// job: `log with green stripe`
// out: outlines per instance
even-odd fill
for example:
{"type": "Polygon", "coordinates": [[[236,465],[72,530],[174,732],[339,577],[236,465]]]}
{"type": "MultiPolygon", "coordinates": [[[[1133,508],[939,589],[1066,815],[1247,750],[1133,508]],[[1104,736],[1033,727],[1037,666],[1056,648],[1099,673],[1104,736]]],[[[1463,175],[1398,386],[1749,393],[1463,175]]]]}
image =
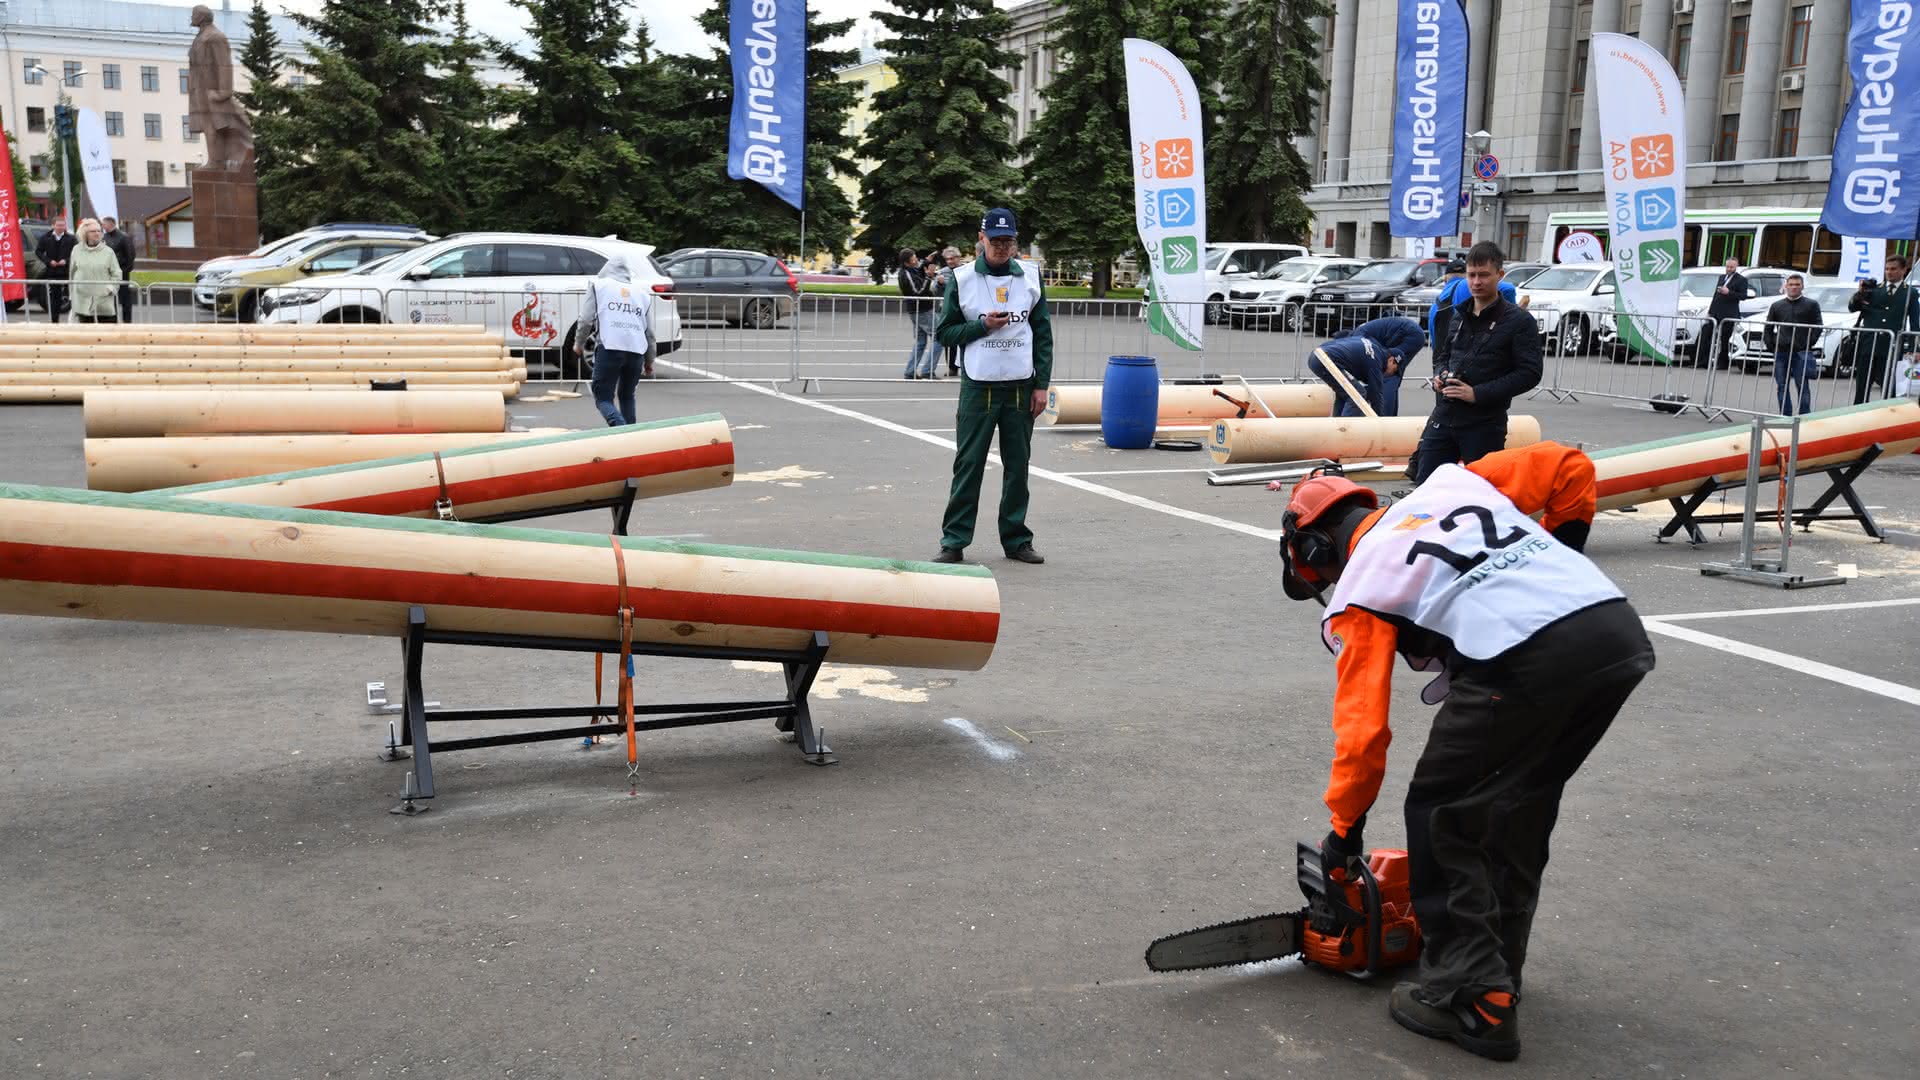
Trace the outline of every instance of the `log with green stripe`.
{"type": "MultiPolygon", "coordinates": [[[[613,539],[602,535],[204,502],[151,494],[131,495],[0,483],[0,613],[382,635],[402,634],[409,605],[425,606],[430,625],[448,629],[604,639],[617,638],[621,592],[613,539]]],[[[637,640],[712,646],[799,648],[816,629],[830,634],[834,662],[977,671],[990,657],[1000,621],[997,586],[984,568],[657,540],[619,540],[637,640]]]]}

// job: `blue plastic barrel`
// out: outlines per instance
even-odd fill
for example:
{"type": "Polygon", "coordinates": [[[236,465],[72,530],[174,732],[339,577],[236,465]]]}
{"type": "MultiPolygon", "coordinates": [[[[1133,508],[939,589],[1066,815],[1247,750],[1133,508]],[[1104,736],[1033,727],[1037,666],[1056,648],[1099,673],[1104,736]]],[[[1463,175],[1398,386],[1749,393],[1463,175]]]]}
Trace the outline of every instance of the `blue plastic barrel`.
{"type": "Polygon", "coordinates": [[[1145,449],[1153,444],[1158,418],[1159,377],[1155,358],[1150,356],[1111,356],[1105,369],[1101,407],[1101,423],[1103,438],[1108,446],[1119,449],[1145,449]]]}

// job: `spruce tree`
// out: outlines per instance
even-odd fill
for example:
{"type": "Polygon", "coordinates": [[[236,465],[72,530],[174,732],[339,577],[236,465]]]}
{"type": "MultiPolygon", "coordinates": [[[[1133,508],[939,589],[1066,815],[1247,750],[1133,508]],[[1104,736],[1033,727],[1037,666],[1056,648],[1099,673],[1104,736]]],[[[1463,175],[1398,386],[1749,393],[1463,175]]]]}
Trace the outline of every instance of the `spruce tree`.
{"type": "Polygon", "coordinates": [[[1111,264],[1120,254],[1138,245],[1134,207],[1134,185],[1125,88],[1123,40],[1135,30],[1137,14],[1135,0],[1066,0],[1061,33],[1052,46],[1063,55],[1064,68],[1043,93],[1047,108],[1019,148],[1029,162],[1022,220],[1033,222],[1049,263],[1090,262],[1094,297],[1104,297],[1111,278],[1111,264]]]}
{"type": "MultiPolygon", "coordinates": [[[[1194,78],[1201,105],[1202,146],[1208,148],[1207,162],[1211,174],[1211,152],[1221,110],[1218,76],[1225,29],[1224,5],[1215,0],[1144,0],[1141,12],[1141,26],[1137,36],[1161,45],[1183,63],[1194,78]]],[[[1221,204],[1218,187],[1210,182],[1208,186],[1209,219],[1221,204]]]]}
{"type": "MultiPolygon", "coordinates": [[[[237,96],[251,114],[256,176],[266,172],[275,160],[283,136],[283,123],[290,90],[279,83],[281,61],[279,39],[262,0],[255,0],[248,14],[248,40],[240,55],[240,66],[247,72],[249,88],[237,96]]],[[[271,191],[257,191],[258,224],[264,237],[275,238],[297,228],[276,212],[271,191]]]]}
{"type": "Polygon", "coordinates": [[[988,0],[890,0],[894,12],[877,12],[875,17],[894,36],[877,42],[898,81],[875,96],[874,115],[858,156],[875,164],[861,181],[860,214],[865,227],[853,244],[873,254],[876,264],[891,265],[897,248],[973,243],[985,210],[1014,202],[1021,181],[1010,139],[1009,87],[998,71],[1019,64],[1020,58],[998,47],[1011,22],[988,0]]]}
{"type": "Polygon", "coordinates": [[[1317,65],[1321,42],[1315,24],[1331,12],[1324,0],[1246,0],[1230,18],[1227,40],[1235,43],[1223,70],[1224,97],[1221,121],[1208,150],[1209,189],[1219,197],[1208,228],[1212,234],[1250,241],[1306,241],[1312,216],[1302,197],[1313,185],[1313,170],[1295,148],[1292,138],[1312,132],[1325,86],[1317,65]]]}
{"type": "MultiPolygon", "coordinates": [[[[680,245],[701,244],[786,254],[800,251],[798,212],[755,182],[727,177],[728,132],[733,95],[729,38],[729,0],[716,0],[697,18],[702,29],[717,41],[712,57],[679,56],[671,59],[671,114],[662,126],[669,139],[661,148],[678,212],[664,235],[673,235],[680,245]]],[[[858,87],[839,80],[835,72],[858,61],[858,50],[828,48],[826,43],[850,31],[853,20],[820,20],[809,4],[806,59],[806,145],[805,190],[808,248],[828,250],[836,258],[846,253],[853,216],[852,200],[834,177],[856,178],[859,172],[851,157],[855,140],[846,130],[846,116],[857,100],[858,87]]]]}
{"type": "Polygon", "coordinates": [[[484,203],[486,182],[496,161],[490,153],[497,132],[489,125],[495,106],[495,95],[477,76],[476,61],[499,48],[495,43],[473,33],[468,19],[466,0],[455,0],[450,9],[453,20],[451,35],[443,46],[439,66],[444,75],[441,89],[442,117],[437,139],[456,210],[451,226],[464,229],[482,227],[490,218],[484,203]]]}
{"type": "Polygon", "coordinates": [[[326,0],[318,15],[293,15],[311,36],[308,59],[291,65],[309,77],[309,84],[288,96],[283,137],[277,137],[272,162],[261,162],[260,183],[283,226],[297,226],[334,218],[416,224],[440,232],[458,223],[460,212],[437,138],[441,117],[439,62],[443,48],[425,22],[436,7],[427,0],[326,0]]]}

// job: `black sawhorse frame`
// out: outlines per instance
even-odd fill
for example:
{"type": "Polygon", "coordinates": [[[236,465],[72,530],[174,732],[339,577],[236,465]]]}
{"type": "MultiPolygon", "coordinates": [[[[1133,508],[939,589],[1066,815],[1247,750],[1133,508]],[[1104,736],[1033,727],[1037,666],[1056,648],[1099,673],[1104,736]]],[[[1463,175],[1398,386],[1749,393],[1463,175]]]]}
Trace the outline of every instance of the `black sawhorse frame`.
{"type": "MultiPolygon", "coordinates": [[[[1792,510],[1792,521],[1807,532],[1815,521],[1856,521],[1868,535],[1879,541],[1886,541],[1885,533],[1851,485],[1882,454],[1882,445],[1875,443],[1855,461],[1801,470],[1799,475],[1827,475],[1829,487],[1808,508],[1792,510]],[[1827,513],[1826,508],[1837,498],[1844,500],[1851,513],[1827,513]]],[[[1703,544],[1707,539],[1698,526],[1705,524],[1739,523],[1744,519],[1741,513],[1700,515],[1695,512],[1713,495],[1743,487],[1745,479],[1725,483],[1709,478],[1687,498],[1673,497],[1668,500],[1675,514],[1659,531],[1655,541],[1663,543],[1683,528],[1687,530],[1690,544],[1703,544]]]]}
{"type": "MultiPolygon", "coordinates": [[[[424,647],[429,643],[595,653],[620,655],[620,642],[431,629],[421,606],[409,608],[407,631],[402,641],[404,664],[402,712],[397,741],[392,734],[381,756],[385,760],[404,759],[412,748],[414,761],[395,814],[417,814],[428,809],[420,801],[435,797],[432,763],[433,753],[624,733],[618,704],[426,710],[422,671],[424,647]],[[602,721],[583,726],[439,740],[429,738],[429,722],[554,718],[562,717],[602,721]]],[[[836,764],[838,760],[813,722],[807,697],[829,650],[827,633],[815,631],[808,647],[795,650],[689,646],[634,642],[629,650],[635,655],[782,663],[787,688],[783,698],[739,701],[634,705],[636,732],[773,718],[777,730],[792,735],[806,761],[818,765],[836,764]]]]}
{"type": "Polygon", "coordinates": [[[634,479],[628,478],[621,493],[606,498],[554,507],[547,507],[460,519],[467,523],[478,524],[499,524],[598,509],[611,509],[613,513],[613,534],[626,536],[638,489],[634,479]]]}

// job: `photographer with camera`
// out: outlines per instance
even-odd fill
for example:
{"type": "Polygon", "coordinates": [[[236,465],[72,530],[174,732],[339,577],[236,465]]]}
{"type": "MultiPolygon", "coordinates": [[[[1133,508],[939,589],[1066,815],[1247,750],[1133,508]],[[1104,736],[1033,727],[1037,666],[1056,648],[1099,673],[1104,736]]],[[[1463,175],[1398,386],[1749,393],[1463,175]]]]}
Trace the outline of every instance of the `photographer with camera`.
{"type": "Polygon", "coordinates": [[[1470,463],[1504,447],[1511,400],[1538,385],[1543,371],[1543,344],[1535,322],[1523,308],[1503,298],[1499,289],[1504,273],[1504,255],[1496,244],[1482,241],[1469,250],[1466,260],[1467,299],[1453,306],[1446,323],[1445,335],[1434,342],[1434,376],[1431,383],[1438,397],[1409,468],[1416,485],[1442,465],[1470,463]]]}
{"type": "Polygon", "coordinates": [[[1859,404],[1886,396],[1888,373],[1894,359],[1912,352],[1915,342],[1910,332],[1920,331],[1920,294],[1907,279],[1910,263],[1906,255],[1887,255],[1884,266],[1885,282],[1863,278],[1849,304],[1849,310],[1860,313],[1858,328],[1888,333],[1870,333],[1856,340],[1853,351],[1854,404],[1859,404]]]}

